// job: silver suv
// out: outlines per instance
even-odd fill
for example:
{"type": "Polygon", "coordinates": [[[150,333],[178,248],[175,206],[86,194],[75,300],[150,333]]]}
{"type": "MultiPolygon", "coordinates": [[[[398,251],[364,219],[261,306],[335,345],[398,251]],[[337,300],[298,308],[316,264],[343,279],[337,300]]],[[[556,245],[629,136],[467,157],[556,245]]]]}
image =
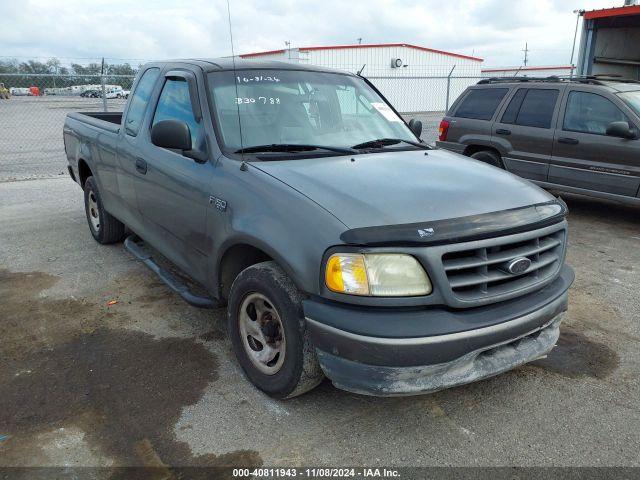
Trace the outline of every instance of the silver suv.
{"type": "Polygon", "coordinates": [[[549,189],[589,195],[640,205],[640,81],[598,77],[550,78],[524,78],[488,78],[469,88],[456,100],[441,123],[438,147],[460,153],[507,170],[549,189]]]}

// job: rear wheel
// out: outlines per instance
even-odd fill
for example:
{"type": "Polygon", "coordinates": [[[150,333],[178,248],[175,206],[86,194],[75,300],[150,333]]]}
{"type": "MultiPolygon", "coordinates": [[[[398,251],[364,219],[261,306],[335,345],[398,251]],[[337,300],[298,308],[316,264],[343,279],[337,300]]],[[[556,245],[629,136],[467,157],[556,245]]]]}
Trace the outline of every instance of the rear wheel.
{"type": "Polygon", "coordinates": [[[488,164],[499,168],[504,169],[504,165],[500,156],[500,155],[495,152],[487,150],[484,150],[473,153],[470,157],[488,164]]]}
{"type": "Polygon", "coordinates": [[[104,210],[98,188],[94,178],[91,176],[85,181],[84,188],[85,211],[91,233],[95,240],[102,244],[107,244],[119,242],[124,238],[125,226],[121,222],[104,210]]]}
{"type": "Polygon", "coordinates": [[[322,381],[323,375],[316,357],[315,350],[310,341],[306,330],[300,294],[291,280],[275,262],[270,261],[254,265],[241,272],[232,284],[228,305],[228,329],[236,357],[246,376],[256,387],[273,397],[282,399],[294,397],[312,389],[322,381]]]}

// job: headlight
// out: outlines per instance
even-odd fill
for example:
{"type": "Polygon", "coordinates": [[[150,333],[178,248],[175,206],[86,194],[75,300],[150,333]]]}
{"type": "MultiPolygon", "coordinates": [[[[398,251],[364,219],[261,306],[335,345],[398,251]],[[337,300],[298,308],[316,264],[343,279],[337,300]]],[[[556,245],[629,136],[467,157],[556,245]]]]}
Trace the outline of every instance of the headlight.
{"type": "Polygon", "coordinates": [[[372,296],[418,296],[431,294],[432,285],[424,269],[414,257],[404,254],[373,254],[343,253],[332,255],[327,262],[325,276],[325,282],[328,288],[335,292],[355,295],[372,296]]]}

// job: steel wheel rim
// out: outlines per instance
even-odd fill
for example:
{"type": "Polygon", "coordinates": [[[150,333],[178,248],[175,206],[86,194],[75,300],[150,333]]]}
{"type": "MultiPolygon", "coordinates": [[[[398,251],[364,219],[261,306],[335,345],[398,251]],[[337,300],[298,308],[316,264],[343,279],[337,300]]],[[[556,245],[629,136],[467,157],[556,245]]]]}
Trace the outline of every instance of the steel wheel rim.
{"type": "Polygon", "coordinates": [[[242,345],[251,363],[261,372],[268,375],[275,375],[281,368],[285,360],[286,342],[283,325],[279,314],[269,299],[261,293],[256,292],[247,295],[243,300],[239,310],[238,320],[242,345]]]}
{"type": "Polygon", "coordinates": [[[95,232],[98,232],[100,227],[100,216],[97,199],[94,192],[91,190],[89,190],[88,195],[88,211],[89,219],[93,228],[95,232]]]}

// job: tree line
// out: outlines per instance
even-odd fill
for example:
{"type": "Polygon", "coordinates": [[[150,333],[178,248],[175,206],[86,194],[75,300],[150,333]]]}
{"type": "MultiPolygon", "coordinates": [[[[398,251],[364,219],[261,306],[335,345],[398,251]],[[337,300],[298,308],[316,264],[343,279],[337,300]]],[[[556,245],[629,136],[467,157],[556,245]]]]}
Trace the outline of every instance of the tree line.
{"type": "MultiPolygon", "coordinates": [[[[97,83],[94,75],[100,75],[102,71],[102,62],[93,62],[83,65],[74,62],[67,66],[63,65],[59,59],[51,58],[45,62],[35,60],[21,61],[16,59],[0,60],[0,82],[4,82],[7,87],[28,87],[36,85],[42,88],[47,87],[64,87],[86,83],[97,83]],[[53,74],[57,77],[43,78],[28,77],[37,74],[53,74]],[[25,76],[15,77],[3,77],[3,74],[20,74],[25,76]]],[[[139,66],[135,67],[128,63],[115,64],[115,63],[104,63],[104,75],[135,75],[139,66]]],[[[130,84],[132,80],[126,79],[119,79],[118,84],[130,84]]]]}

